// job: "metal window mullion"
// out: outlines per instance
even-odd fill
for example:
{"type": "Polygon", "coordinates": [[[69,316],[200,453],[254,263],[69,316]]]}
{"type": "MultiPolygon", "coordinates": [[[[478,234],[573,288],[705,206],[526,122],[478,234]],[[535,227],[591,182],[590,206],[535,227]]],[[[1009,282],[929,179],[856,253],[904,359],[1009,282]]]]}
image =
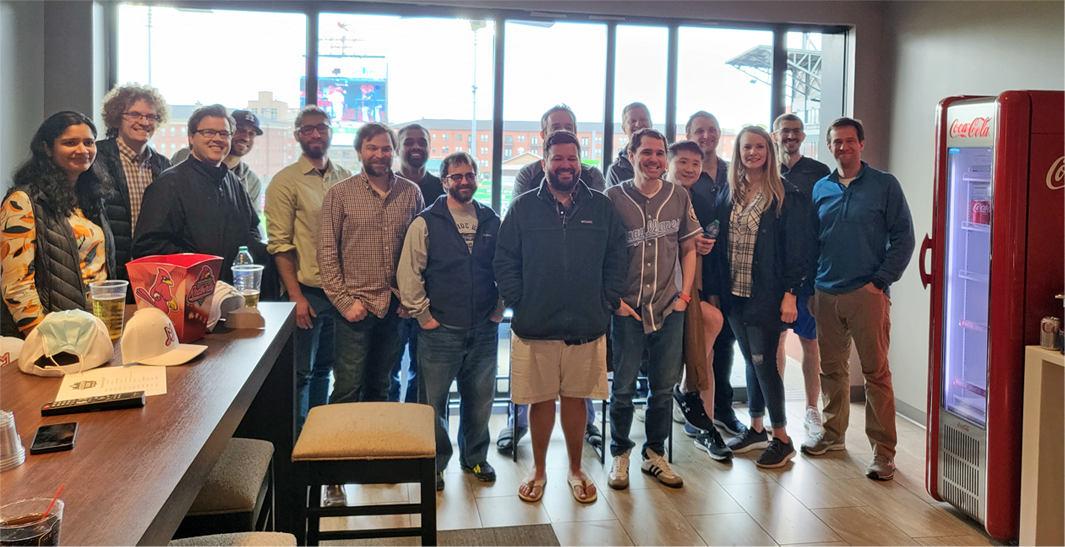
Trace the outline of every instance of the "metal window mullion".
{"type": "Polygon", "coordinates": [[[771,73],[770,124],[779,116],[784,113],[786,104],[785,99],[786,73],[788,66],[787,39],[787,28],[782,25],[775,25],[773,29],[773,59],[771,73]]]}
{"type": "Polygon", "coordinates": [[[314,5],[310,5],[305,9],[306,25],[306,55],[304,101],[304,105],[317,105],[317,91],[318,85],[317,78],[319,27],[320,9],[314,5]]]}
{"type": "Polygon", "coordinates": [[[679,45],[679,24],[669,24],[668,30],[667,63],[666,102],[666,118],[665,135],[668,142],[675,142],[676,136],[678,73],[679,45]]]}
{"type": "Polygon", "coordinates": [[[497,15],[494,19],[495,24],[494,49],[494,86],[493,109],[493,140],[492,163],[492,207],[497,213],[501,211],[503,147],[504,118],[503,114],[504,76],[505,46],[505,16],[497,15]]]}
{"type": "Polygon", "coordinates": [[[603,152],[601,167],[605,176],[613,157],[613,137],[614,121],[613,117],[615,98],[617,27],[617,22],[608,22],[607,27],[606,62],[604,109],[603,152]]]}

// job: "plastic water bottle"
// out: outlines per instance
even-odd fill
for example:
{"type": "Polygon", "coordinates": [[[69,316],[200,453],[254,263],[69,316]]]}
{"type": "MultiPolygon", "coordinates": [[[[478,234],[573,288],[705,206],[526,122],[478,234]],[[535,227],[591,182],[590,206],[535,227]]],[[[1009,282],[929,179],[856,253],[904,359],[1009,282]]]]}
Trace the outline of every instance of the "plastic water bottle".
{"type": "Polygon", "coordinates": [[[254,260],[251,254],[246,246],[240,246],[238,252],[238,253],[231,266],[246,265],[254,265],[254,260]]]}

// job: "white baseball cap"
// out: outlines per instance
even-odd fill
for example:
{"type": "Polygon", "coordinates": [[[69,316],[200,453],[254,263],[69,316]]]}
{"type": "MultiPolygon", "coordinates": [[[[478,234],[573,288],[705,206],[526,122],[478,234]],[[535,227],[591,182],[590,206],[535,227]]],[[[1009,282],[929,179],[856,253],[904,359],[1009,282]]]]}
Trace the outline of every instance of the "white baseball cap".
{"type": "Polygon", "coordinates": [[[233,310],[240,309],[245,307],[245,298],[233,286],[221,281],[217,281],[215,285],[215,291],[211,301],[211,305],[207,325],[207,331],[212,332],[219,320],[224,320],[228,313],[233,310]]]}
{"type": "Polygon", "coordinates": [[[168,315],[155,307],[138,309],[127,323],[120,342],[123,364],[138,363],[145,365],[172,366],[184,364],[201,354],[208,347],[203,345],[181,344],[178,340],[175,328],[168,315]]]}
{"type": "Polygon", "coordinates": [[[98,367],[110,361],[114,354],[113,344],[106,326],[103,321],[93,315],[82,310],[67,310],[48,313],[26,338],[19,357],[19,368],[23,373],[45,377],[59,377],[64,375],[77,373],[98,367]],[[67,354],[67,359],[60,358],[61,363],[55,359],[61,354],[67,354]],[[69,362],[69,356],[77,356],[77,362],[69,362]]]}
{"type": "Polygon", "coordinates": [[[18,361],[21,351],[24,344],[24,340],[13,337],[0,337],[0,366],[4,366],[18,361]]]}

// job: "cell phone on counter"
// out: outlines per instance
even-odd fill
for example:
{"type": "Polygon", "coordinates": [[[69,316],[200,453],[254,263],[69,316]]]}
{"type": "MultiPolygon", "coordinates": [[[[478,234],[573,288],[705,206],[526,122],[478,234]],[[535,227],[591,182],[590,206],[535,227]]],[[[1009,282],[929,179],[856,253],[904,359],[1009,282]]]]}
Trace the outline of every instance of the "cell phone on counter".
{"type": "Polygon", "coordinates": [[[74,447],[77,431],[77,422],[66,423],[42,426],[37,429],[34,439],[30,448],[30,455],[42,454],[70,450],[74,447]]]}

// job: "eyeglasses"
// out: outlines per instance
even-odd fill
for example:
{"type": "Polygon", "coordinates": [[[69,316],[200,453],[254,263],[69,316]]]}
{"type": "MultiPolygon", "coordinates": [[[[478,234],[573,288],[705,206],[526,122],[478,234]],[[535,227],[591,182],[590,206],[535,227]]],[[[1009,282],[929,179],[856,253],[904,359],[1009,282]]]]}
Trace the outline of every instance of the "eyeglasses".
{"type": "Polygon", "coordinates": [[[154,114],[147,114],[136,112],[126,112],[122,114],[124,118],[130,121],[146,120],[152,123],[157,123],[160,119],[160,117],[154,114]]]}
{"type": "Polygon", "coordinates": [[[464,179],[469,182],[475,182],[477,179],[477,174],[470,172],[472,173],[460,174],[450,174],[445,176],[444,178],[449,180],[454,183],[459,183],[464,179]]]}
{"type": "Polygon", "coordinates": [[[232,132],[223,130],[222,131],[210,129],[195,130],[194,133],[199,133],[208,138],[213,138],[216,136],[220,136],[224,138],[230,138],[233,134],[232,132]]]}
{"type": "Polygon", "coordinates": [[[328,134],[331,128],[329,125],[322,124],[315,126],[303,126],[298,129],[299,133],[304,136],[308,136],[312,135],[316,131],[322,135],[328,134]]]}

